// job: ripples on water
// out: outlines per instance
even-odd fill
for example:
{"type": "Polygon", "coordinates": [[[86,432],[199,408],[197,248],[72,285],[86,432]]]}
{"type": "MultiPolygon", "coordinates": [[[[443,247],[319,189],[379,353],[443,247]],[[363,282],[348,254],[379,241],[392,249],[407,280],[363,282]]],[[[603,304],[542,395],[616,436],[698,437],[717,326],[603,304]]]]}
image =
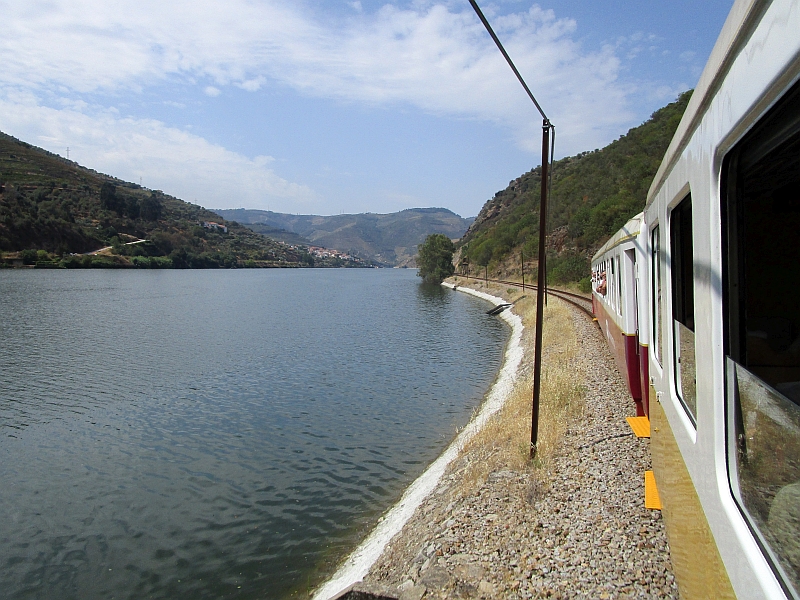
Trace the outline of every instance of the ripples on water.
{"type": "Polygon", "coordinates": [[[475,298],[420,284],[412,271],[382,270],[239,271],[0,271],[0,507],[0,586],[3,598],[280,598],[313,585],[331,569],[467,421],[500,367],[507,332],[499,320],[485,316],[486,305],[475,298]]]}

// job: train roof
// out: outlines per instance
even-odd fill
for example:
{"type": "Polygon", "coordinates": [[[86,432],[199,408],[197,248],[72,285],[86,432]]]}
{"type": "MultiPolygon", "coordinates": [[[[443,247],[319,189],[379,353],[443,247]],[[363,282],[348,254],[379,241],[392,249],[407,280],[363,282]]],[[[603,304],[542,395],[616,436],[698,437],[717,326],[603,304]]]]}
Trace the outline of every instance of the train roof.
{"type": "Polygon", "coordinates": [[[668,174],[689,142],[739,51],[746,42],[769,4],[770,0],[737,0],[732,7],[677,129],[648,192],[646,206],[649,206],[664,183],[668,174]]]}
{"type": "Polygon", "coordinates": [[[618,245],[630,240],[634,239],[639,235],[641,223],[643,219],[643,212],[634,216],[601,247],[595,254],[592,259],[593,264],[597,260],[604,254],[618,245]]]}

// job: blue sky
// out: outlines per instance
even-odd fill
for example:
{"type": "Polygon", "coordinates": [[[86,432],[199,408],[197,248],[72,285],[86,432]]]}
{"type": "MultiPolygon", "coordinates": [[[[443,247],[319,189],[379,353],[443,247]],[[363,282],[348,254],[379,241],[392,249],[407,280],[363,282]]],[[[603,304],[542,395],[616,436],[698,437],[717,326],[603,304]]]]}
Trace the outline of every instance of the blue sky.
{"type": "MultiPolygon", "coordinates": [[[[0,42],[0,130],[64,156],[91,168],[212,208],[254,208],[301,214],[384,213],[414,207],[441,206],[472,217],[497,190],[540,163],[541,119],[465,0],[412,1],[289,0],[0,0],[3,30],[0,42]]],[[[480,5],[557,130],[556,157],[602,147],[696,84],[732,3],[718,0],[660,2],[621,0],[616,2],[485,0],[480,5]]]]}

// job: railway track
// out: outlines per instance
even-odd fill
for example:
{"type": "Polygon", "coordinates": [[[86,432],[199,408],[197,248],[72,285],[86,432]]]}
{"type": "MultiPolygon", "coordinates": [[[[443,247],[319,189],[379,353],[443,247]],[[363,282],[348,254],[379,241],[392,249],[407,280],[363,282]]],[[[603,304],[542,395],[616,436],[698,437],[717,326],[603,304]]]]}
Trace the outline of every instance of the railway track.
{"type": "MultiPolygon", "coordinates": [[[[589,318],[594,319],[594,314],[592,310],[592,300],[584,296],[570,292],[547,287],[546,294],[555,296],[576,307],[586,314],[589,318]]],[[[464,275],[458,276],[469,280],[484,281],[513,286],[525,289],[537,290],[538,286],[529,284],[524,285],[519,282],[495,279],[489,279],[464,275]]]]}

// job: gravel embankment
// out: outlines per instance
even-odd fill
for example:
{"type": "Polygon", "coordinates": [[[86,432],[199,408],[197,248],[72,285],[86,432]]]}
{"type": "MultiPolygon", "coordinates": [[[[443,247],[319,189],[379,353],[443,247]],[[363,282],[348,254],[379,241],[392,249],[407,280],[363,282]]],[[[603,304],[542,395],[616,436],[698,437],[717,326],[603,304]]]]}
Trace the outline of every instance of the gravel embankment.
{"type": "Polygon", "coordinates": [[[588,387],[582,420],[570,425],[547,473],[531,470],[495,470],[476,492],[464,493],[460,482],[473,457],[467,452],[455,460],[439,484],[373,566],[360,589],[378,591],[406,600],[426,598],[608,598],[631,597],[669,598],[678,596],[669,558],[669,551],[661,513],[643,508],[643,472],[650,468],[649,440],[635,438],[623,417],[633,414],[633,404],[598,328],[575,310],[573,318],[579,340],[581,358],[575,372],[588,387]]]}

